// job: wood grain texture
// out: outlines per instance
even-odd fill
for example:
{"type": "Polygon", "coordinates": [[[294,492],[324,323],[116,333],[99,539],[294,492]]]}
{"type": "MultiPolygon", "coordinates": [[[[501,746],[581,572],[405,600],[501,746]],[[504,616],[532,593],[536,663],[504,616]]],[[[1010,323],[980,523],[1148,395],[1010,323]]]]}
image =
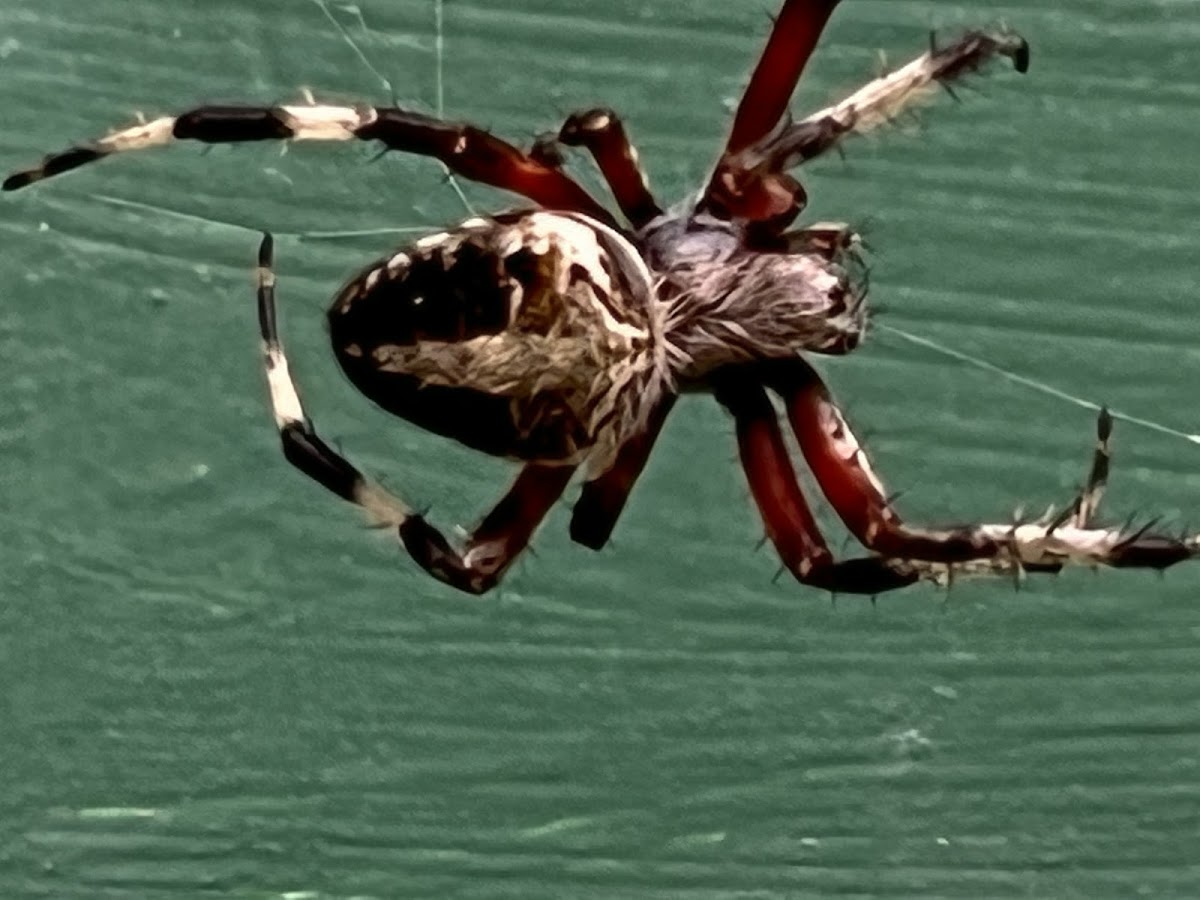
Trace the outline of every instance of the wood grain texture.
{"type": "MultiPolygon", "coordinates": [[[[277,232],[281,314],[297,379],[325,433],[443,523],[472,522],[501,492],[510,470],[384,416],[341,381],[322,334],[321,311],[340,281],[404,235],[304,240],[304,233],[448,225],[464,212],[436,165],[347,146],[256,146],[127,155],[1,199],[0,424],[0,681],[6,686],[0,752],[0,896],[65,898],[312,897],[1188,897],[1200,890],[1200,607],[1200,570],[1172,570],[1163,580],[1124,572],[960,587],[948,597],[920,587],[872,608],[778,583],[735,464],[731,424],[704,398],[681,403],[609,549],[598,556],[568,544],[562,508],[498,597],[471,602],[435,583],[279,459],[257,355],[251,275],[258,228],[277,232]]],[[[862,223],[874,248],[872,290],[887,323],[1067,392],[1187,432],[1196,431],[1198,238],[1197,5],[1106,0],[1001,4],[846,0],[808,72],[796,109],[820,106],[875,72],[877,49],[897,63],[924,48],[930,25],[954,29],[1004,18],[1030,38],[1034,63],[1026,78],[998,72],[971,91],[805,172],[814,217],[862,223]]],[[[664,201],[701,183],[768,25],[762,3],[732,13],[718,0],[446,1],[444,108],[521,142],[598,102],[619,109],[664,201]]],[[[314,2],[47,1],[0,5],[0,158],[6,171],[118,124],[203,101],[295,99],[300,88],[386,102],[389,92],[314,2]]],[[[1085,473],[1093,413],[881,332],[859,354],[823,367],[910,517],[951,522],[1065,501],[1085,473]]],[[[404,104],[437,108],[432,0],[362,0],[329,10],[404,104]]],[[[1162,514],[1181,527],[1200,509],[1200,446],[1118,421],[1110,516],[1162,514]]],[[[493,210],[508,200],[468,185],[471,203],[493,210]]]]}

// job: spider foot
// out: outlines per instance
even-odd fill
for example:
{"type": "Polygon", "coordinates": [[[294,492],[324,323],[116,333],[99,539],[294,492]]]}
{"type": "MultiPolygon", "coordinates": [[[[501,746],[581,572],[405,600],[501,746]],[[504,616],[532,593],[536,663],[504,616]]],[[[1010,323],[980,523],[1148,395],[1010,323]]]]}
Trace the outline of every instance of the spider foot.
{"type": "Polygon", "coordinates": [[[473,531],[464,534],[464,549],[459,551],[421,515],[411,515],[398,525],[397,532],[401,542],[414,561],[433,576],[456,589],[473,594],[482,594],[496,586],[512,564],[528,546],[537,526],[561,496],[573,472],[573,467],[526,464],[508,492],[473,531]]]}
{"type": "Polygon", "coordinates": [[[978,30],[968,32],[958,39],[941,47],[937,46],[936,35],[931,33],[928,58],[932,67],[932,78],[944,83],[958,79],[965,75],[980,71],[989,61],[1000,55],[1009,58],[1017,72],[1023,74],[1027,72],[1030,60],[1030,50],[1028,41],[1003,26],[989,31],[978,30]]]}
{"type": "Polygon", "coordinates": [[[1147,533],[1154,523],[1150,523],[1130,536],[1121,540],[1111,551],[1107,564],[1117,568],[1151,568],[1161,571],[1171,566],[1200,554],[1200,540],[1195,537],[1182,540],[1168,536],[1147,533]]]}

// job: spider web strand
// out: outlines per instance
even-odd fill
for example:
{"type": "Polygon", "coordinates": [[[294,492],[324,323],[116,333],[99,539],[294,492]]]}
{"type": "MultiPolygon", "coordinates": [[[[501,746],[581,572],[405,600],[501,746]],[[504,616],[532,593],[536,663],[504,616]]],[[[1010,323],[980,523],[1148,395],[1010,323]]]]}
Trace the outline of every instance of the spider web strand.
{"type": "MultiPolygon", "coordinates": [[[[1105,407],[1101,404],[1072,394],[1061,389],[1037,380],[1006,369],[994,363],[885,323],[876,323],[875,328],[892,333],[908,342],[999,376],[1011,382],[1093,412],[1099,412],[1105,407]]],[[[1155,432],[1186,441],[1195,445],[1200,445],[1200,434],[1186,432],[1158,422],[1109,409],[1110,415],[1115,419],[1155,432]]]]}

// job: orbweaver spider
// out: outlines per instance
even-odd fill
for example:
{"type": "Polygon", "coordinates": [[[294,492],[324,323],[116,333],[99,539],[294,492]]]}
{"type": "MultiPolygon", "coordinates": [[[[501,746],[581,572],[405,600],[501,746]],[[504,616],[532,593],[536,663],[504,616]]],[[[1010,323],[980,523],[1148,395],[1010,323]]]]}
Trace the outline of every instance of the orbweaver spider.
{"type": "Polygon", "coordinates": [[[352,384],[382,408],[475,449],[525,462],[513,486],[458,550],[420,515],[372,482],[318,436],[298,397],[277,332],[271,238],[266,235],[259,252],[258,309],[271,399],[285,457],[308,476],[397,529],[401,542],[421,568],[456,588],[479,594],[497,584],[580,466],[588,471],[569,526],[572,539],[592,549],[604,546],[678,394],[708,391],[731,413],[750,490],[784,566],[802,583],[835,592],[877,593],[959,573],[1055,571],[1070,563],[1163,568],[1200,553],[1200,541],[1090,525],[1107,476],[1111,417],[1102,412],[1091,475],[1072,505],[1037,522],[920,529],[903,523],[822,380],[799,352],[847,354],[863,339],[868,310],[855,233],[844,224],[789,228],[806,204],[805,190],[788,171],[894,116],[918,98],[1006,56],[1023,73],[1028,65],[1028,44],[1008,30],[973,31],[873,81],[843,101],[795,122],[787,116],[789,98],[838,0],[786,0],[734,117],[731,133],[709,180],[697,196],[665,212],[651,194],[621,122],[610,109],[573,114],[554,138],[539,140],[529,153],[479,129],[392,107],[316,105],[207,106],[140,124],[46,157],[39,166],[10,176],[2,186],[9,191],[120,152],[188,140],[212,143],[269,140],[377,140],[384,148],[434,157],[456,174],[519,194],[534,207],[466,221],[371,264],[340,290],[327,315],[335,355],[352,384]],[[798,486],[768,389],[780,397],[804,457],[834,510],[870,555],[836,562],[798,486]],[[623,224],[563,171],[559,144],[590,151],[625,220],[623,224]]]}

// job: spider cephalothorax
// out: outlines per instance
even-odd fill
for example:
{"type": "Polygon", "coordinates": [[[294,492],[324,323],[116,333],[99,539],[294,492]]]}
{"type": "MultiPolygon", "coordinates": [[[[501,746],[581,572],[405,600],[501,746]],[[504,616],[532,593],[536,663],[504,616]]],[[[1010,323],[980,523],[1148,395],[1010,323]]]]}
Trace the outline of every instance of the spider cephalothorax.
{"type": "Polygon", "coordinates": [[[1200,553],[1200,536],[1181,539],[1091,524],[1108,473],[1110,417],[1102,412],[1092,468],[1084,489],[1067,509],[1034,522],[921,529],[903,524],[838,407],[801,352],[847,354],[862,340],[869,314],[856,234],[840,223],[791,228],[807,199],[791,170],[850,136],[889,121],[923,96],[1006,56],[1022,73],[1028,66],[1028,45],[1007,29],[971,32],[872,82],[839,103],[795,122],[786,115],[789,98],[838,0],[785,0],[711,176],[698,195],[665,212],[650,193],[620,119],[606,108],[579,113],[526,152],[470,125],[456,124],[389,106],[206,106],[144,123],[54,155],[3,182],[8,191],[119,152],[188,139],[209,143],[275,139],[380,141],[387,149],[433,156],[457,174],[520,194],[535,207],[467,221],[370,264],[340,291],[327,314],[334,353],[354,386],[386,410],[482,451],[523,461],[524,467],[510,491],[457,550],[421,516],[365,477],[318,436],[299,400],[276,332],[271,237],[260,247],[258,309],[272,403],[286,458],[324,486],[394,527],[414,559],[434,576],[465,591],[484,592],[499,581],[581,465],[586,478],[571,520],[571,537],[592,548],[605,544],[677,395],[685,391],[711,391],[732,415],[752,495],[783,563],[801,582],[834,591],[877,593],[927,579],[943,581],[958,573],[1057,571],[1069,563],[1163,568],[1200,553]],[[800,490],[767,389],[778,395],[809,467],[831,505],[870,555],[836,562],[800,490]],[[625,219],[622,223],[566,174],[560,145],[583,147],[593,156],[625,219]]]}

